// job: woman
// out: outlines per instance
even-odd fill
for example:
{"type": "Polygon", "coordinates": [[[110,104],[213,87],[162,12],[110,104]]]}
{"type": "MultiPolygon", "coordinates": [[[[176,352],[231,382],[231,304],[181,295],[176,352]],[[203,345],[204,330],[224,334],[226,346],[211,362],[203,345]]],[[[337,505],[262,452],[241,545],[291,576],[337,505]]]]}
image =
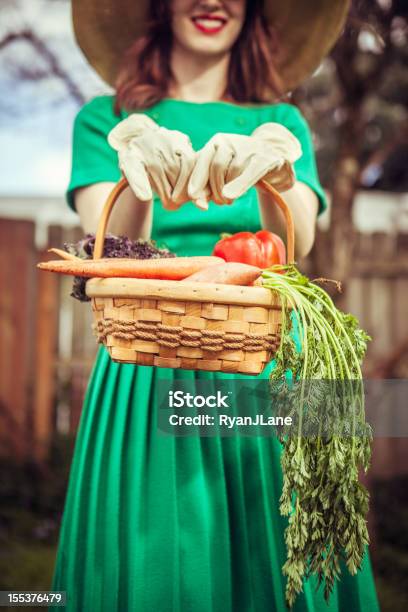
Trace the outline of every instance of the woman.
{"type": "MultiPolygon", "coordinates": [[[[132,187],[123,193],[112,213],[108,231],[133,237],[154,238],[180,255],[210,254],[221,232],[254,231],[264,227],[284,236],[284,222],[267,194],[253,187],[262,176],[282,190],[295,220],[297,257],[305,256],[313,244],[316,215],[326,207],[325,195],[318,180],[308,125],[296,107],[276,101],[314,69],[340,32],[348,2],[265,2],[237,0],[180,0],[152,2],[76,0],[73,4],[76,36],[90,62],[108,82],[116,84],[116,95],[96,98],[81,110],[75,122],[72,176],[67,201],[80,216],[83,231],[95,231],[104,201],[123,171],[132,187]]],[[[284,611],[285,582],[280,569],[285,561],[284,520],[278,512],[281,487],[280,446],[275,438],[251,437],[213,438],[161,436],[157,428],[157,395],[161,380],[217,380],[231,377],[225,374],[153,368],[113,363],[104,347],[100,347],[86,394],[74,453],[52,589],[67,591],[68,610],[102,611],[125,610],[172,612],[243,611],[247,612],[284,611]]],[[[366,556],[361,572],[353,578],[345,571],[327,606],[313,577],[306,582],[294,610],[378,610],[369,560],[366,556]]],[[[261,376],[269,377],[270,366],[261,376]]]]}

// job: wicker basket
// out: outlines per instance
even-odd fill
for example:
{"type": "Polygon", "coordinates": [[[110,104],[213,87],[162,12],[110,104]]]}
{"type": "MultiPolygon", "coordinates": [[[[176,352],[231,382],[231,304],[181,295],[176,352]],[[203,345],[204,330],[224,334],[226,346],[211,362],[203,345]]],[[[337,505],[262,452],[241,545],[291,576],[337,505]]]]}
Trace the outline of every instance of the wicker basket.
{"type": "MultiPolygon", "coordinates": [[[[93,330],[99,342],[105,345],[112,359],[117,362],[152,366],[238,373],[256,375],[260,373],[271,359],[279,346],[281,322],[281,304],[277,294],[265,288],[206,283],[181,283],[177,281],[149,280],[129,278],[92,278],[87,281],[86,291],[91,300],[94,317],[93,330]]],[[[97,230],[94,254],[94,259],[101,258],[109,215],[120,194],[128,185],[123,178],[115,187],[105,204],[97,230]]],[[[287,240],[288,260],[293,262],[294,248],[294,235],[292,218],[289,209],[276,190],[263,181],[262,186],[273,194],[276,203],[285,214],[287,225],[287,240]]]]}

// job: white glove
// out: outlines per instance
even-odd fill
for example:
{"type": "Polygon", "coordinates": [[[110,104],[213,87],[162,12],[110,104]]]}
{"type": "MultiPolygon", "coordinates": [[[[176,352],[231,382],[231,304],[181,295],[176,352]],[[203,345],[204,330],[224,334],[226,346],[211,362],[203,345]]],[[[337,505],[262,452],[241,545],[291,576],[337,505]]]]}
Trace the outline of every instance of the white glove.
{"type": "MultiPolygon", "coordinates": [[[[134,113],[122,121],[112,129],[108,136],[108,141],[111,147],[118,151],[119,165],[136,197],[143,202],[151,201],[153,197],[152,188],[159,197],[165,209],[175,210],[190,199],[187,189],[189,179],[197,156],[187,135],[175,130],[171,130],[161,127],[146,115],[134,113]]],[[[208,208],[207,199],[205,195],[198,194],[193,200],[196,205],[201,208],[208,208]]]]}
{"type": "Polygon", "coordinates": [[[203,193],[206,188],[211,190],[213,200],[219,204],[230,203],[241,195],[263,178],[280,191],[284,191],[290,188],[295,183],[295,176],[292,165],[302,154],[300,143],[296,137],[282,125],[275,123],[265,123],[256,129],[250,136],[220,133],[211,138],[198,154],[198,158],[190,179],[188,187],[188,193],[192,199],[203,193]]]}

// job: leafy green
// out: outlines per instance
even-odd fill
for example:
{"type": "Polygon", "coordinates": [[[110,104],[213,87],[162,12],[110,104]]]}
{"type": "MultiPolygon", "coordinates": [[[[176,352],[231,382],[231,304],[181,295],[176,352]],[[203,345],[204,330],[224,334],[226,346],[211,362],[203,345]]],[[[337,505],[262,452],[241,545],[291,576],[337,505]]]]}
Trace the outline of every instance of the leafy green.
{"type": "Polygon", "coordinates": [[[286,600],[289,607],[293,606],[297,595],[303,589],[303,580],[313,574],[317,575],[319,585],[323,584],[325,597],[327,601],[340,574],[340,559],[344,559],[349,572],[354,575],[360,567],[369,538],[367,528],[368,492],[359,481],[359,469],[368,470],[371,450],[371,430],[365,422],[361,366],[369,338],[352,315],[339,311],[326,291],[302,275],[294,265],[263,271],[263,285],[279,293],[282,304],[282,330],[280,347],[275,357],[275,366],[271,375],[271,384],[281,380],[285,407],[294,417],[295,425],[280,432],[280,439],[284,447],[281,460],[283,472],[283,487],[280,502],[281,514],[289,517],[285,534],[287,558],[282,572],[287,577],[286,600]],[[297,386],[294,400],[288,399],[285,387],[291,384],[285,375],[290,369],[297,386]],[[318,432],[310,436],[305,428],[312,423],[317,424],[318,432]],[[301,346],[299,351],[293,329],[297,323],[301,346]],[[326,393],[329,385],[338,386],[333,393],[326,393]]]}
{"type": "MultiPolygon", "coordinates": [[[[116,236],[107,232],[104,241],[102,257],[113,258],[132,258],[141,259],[164,258],[175,257],[176,255],[163,246],[159,247],[154,240],[150,240],[146,241],[141,239],[133,240],[124,235],[116,236]]],[[[64,243],[64,249],[69,253],[83,259],[92,259],[93,255],[96,237],[95,233],[88,233],[76,243],[64,243]]],[[[70,295],[80,301],[91,301],[86,292],[86,284],[88,279],[81,276],[75,276],[73,282],[73,289],[70,295]]]]}

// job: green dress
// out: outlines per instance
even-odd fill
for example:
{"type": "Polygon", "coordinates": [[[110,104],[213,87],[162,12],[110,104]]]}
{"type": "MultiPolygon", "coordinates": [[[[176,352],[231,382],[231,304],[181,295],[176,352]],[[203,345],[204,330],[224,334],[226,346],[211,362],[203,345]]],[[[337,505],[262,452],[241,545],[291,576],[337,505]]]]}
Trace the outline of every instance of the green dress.
{"type": "MultiPolygon", "coordinates": [[[[104,347],[100,346],[87,388],[75,446],[61,529],[52,589],[67,591],[67,612],[153,612],[283,612],[285,581],[280,570],[285,560],[284,530],[287,521],[278,513],[281,487],[280,445],[275,437],[180,437],[159,435],[157,428],[157,393],[161,380],[209,380],[233,377],[228,374],[165,369],[113,363],[104,347]]],[[[217,132],[249,134],[260,124],[271,121],[283,124],[297,136],[304,152],[295,166],[297,178],[311,187],[319,196],[320,212],[326,207],[325,196],[318,179],[309,129],[298,109],[289,104],[241,106],[220,102],[199,104],[166,99],[145,112],[158,123],[170,129],[178,129],[189,135],[197,151],[217,132]]],[[[256,231],[261,228],[256,192],[254,188],[230,206],[210,205],[209,211],[199,211],[191,202],[175,212],[165,211],[158,200],[154,202],[153,237],[180,255],[210,254],[221,232],[256,231]]],[[[117,181],[120,177],[116,153],[106,143],[107,132],[127,114],[114,115],[112,96],[101,96],[88,103],[78,114],[74,128],[72,176],[66,199],[73,209],[73,189],[99,181],[117,181]]],[[[353,578],[345,571],[327,606],[320,590],[316,592],[314,577],[307,581],[295,605],[295,611],[377,611],[378,605],[368,553],[361,571],[353,578]]],[[[261,376],[267,378],[271,369],[269,365],[261,376]]]]}

